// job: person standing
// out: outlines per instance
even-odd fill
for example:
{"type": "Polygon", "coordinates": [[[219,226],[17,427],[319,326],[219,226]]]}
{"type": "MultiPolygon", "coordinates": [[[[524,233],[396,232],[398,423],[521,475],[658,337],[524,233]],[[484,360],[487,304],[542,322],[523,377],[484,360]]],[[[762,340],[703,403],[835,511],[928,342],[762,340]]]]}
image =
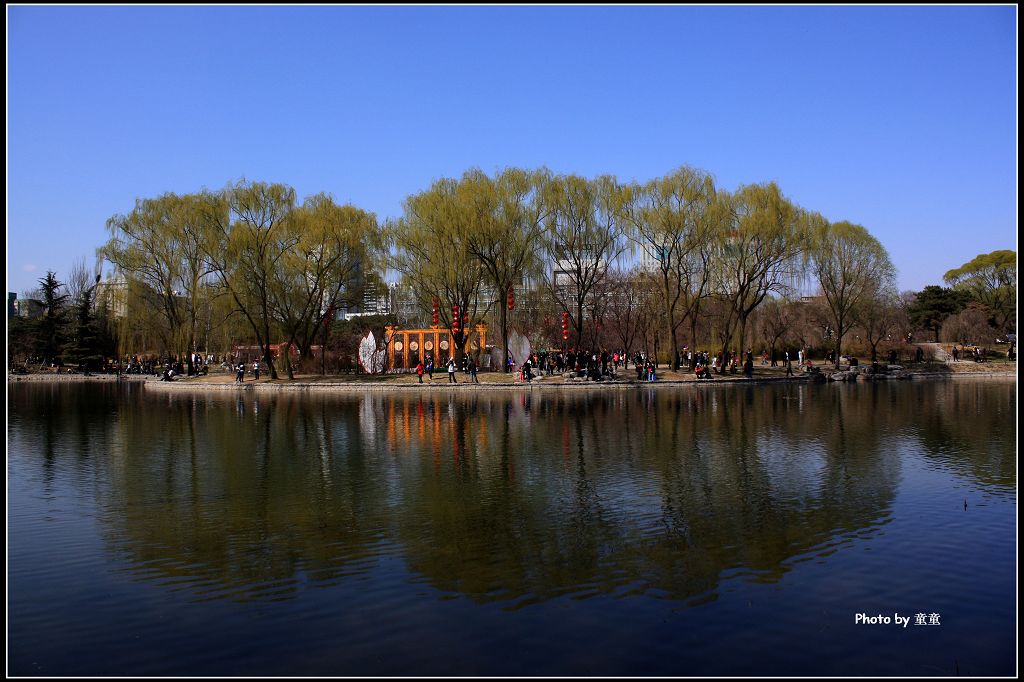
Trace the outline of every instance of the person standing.
{"type": "Polygon", "coordinates": [[[427,360],[427,365],[426,369],[428,374],[431,381],[433,380],[434,365],[433,361],[432,356],[428,355],[427,360]]]}
{"type": "Polygon", "coordinates": [[[457,383],[455,375],[456,367],[456,363],[454,357],[451,357],[448,362],[447,368],[449,383],[457,383]]]}
{"type": "Polygon", "coordinates": [[[252,370],[254,375],[254,379],[257,383],[259,381],[260,371],[260,364],[259,360],[254,361],[252,370]]]}
{"type": "Polygon", "coordinates": [[[469,358],[467,364],[470,376],[471,383],[479,383],[477,375],[477,365],[473,359],[469,358]]]}
{"type": "Polygon", "coordinates": [[[245,365],[240,361],[236,368],[236,382],[241,383],[244,381],[245,365]]]}
{"type": "Polygon", "coordinates": [[[423,384],[422,378],[424,373],[424,366],[421,360],[417,365],[415,370],[418,377],[418,383],[423,384]]]}

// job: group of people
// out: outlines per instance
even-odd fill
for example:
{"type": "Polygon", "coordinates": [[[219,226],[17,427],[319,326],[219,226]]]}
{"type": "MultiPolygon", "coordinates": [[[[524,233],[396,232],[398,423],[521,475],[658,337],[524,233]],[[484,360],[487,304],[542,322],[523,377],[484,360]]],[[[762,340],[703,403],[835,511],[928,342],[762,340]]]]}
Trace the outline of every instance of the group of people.
{"type": "MultiPolygon", "coordinates": [[[[434,367],[432,356],[427,356],[427,361],[425,365],[422,359],[417,364],[415,371],[417,375],[419,383],[423,384],[423,374],[427,374],[432,382],[434,367]]],[[[473,358],[467,355],[463,365],[463,370],[469,374],[470,378],[470,383],[479,383],[477,372],[478,367],[473,358]]],[[[446,365],[449,383],[458,383],[456,377],[457,366],[454,357],[450,357],[446,365]]]]}
{"type": "MultiPolygon", "coordinates": [[[[752,379],[754,358],[752,349],[748,348],[742,356],[735,351],[711,355],[705,351],[698,352],[694,354],[688,349],[684,349],[686,354],[686,365],[692,368],[698,380],[703,379],[711,379],[713,373],[723,373],[727,371],[734,374],[739,371],[741,357],[743,361],[743,375],[752,379]]],[[[791,374],[791,367],[787,351],[786,357],[788,370],[791,374]]],[[[762,364],[766,362],[766,357],[762,356],[762,364]]]]}
{"type": "Polygon", "coordinates": [[[173,380],[173,377],[183,375],[207,375],[209,371],[209,366],[213,360],[213,356],[204,356],[198,353],[194,353],[189,356],[180,357],[174,356],[167,356],[163,360],[140,358],[137,354],[126,360],[124,370],[125,374],[134,374],[155,376],[161,374],[163,380],[173,380]]]}
{"type": "MultiPolygon", "coordinates": [[[[243,383],[244,381],[246,370],[246,366],[244,362],[238,362],[234,367],[236,375],[236,383],[243,383]]],[[[251,370],[255,381],[259,381],[259,378],[261,370],[261,364],[259,360],[255,360],[252,364],[251,370]]]]}
{"type": "MultiPolygon", "coordinates": [[[[961,355],[970,354],[974,362],[984,362],[987,354],[987,349],[975,346],[969,349],[960,349],[954,344],[952,351],[952,357],[954,362],[959,362],[961,355]]],[[[1012,344],[1007,354],[1009,359],[1013,360],[1013,347],[1012,344]]],[[[919,347],[918,352],[922,352],[919,347]]]]}

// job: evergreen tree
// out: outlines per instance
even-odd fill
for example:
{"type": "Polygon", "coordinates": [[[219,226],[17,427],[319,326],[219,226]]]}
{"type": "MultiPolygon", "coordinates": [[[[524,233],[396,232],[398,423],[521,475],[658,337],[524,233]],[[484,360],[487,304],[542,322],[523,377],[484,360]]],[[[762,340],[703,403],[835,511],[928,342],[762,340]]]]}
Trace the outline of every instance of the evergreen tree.
{"type": "Polygon", "coordinates": [[[63,358],[65,362],[78,365],[87,372],[91,370],[98,370],[102,368],[103,360],[103,344],[95,316],[92,310],[92,300],[95,287],[90,287],[81,294],[75,306],[76,320],[71,340],[64,349],[63,358]]]}
{"type": "Polygon", "coordinates": [[[56,277],[54,272],[48,271],[45,277],[39,280],[43,296],[44,312],[37,322],[37,341],[36,354],[47,364],[59,361],[66,337],[65,328],[67,321],[67,303],[68,295],[60,292],[64,285],[56,277]]]}
{"type": "Polygon", "coordinates": [[[915,326],[933,331],[935,335],[935,341],[939,342],[939,332],[944,321],[950,316],[962,311],[970,300],[970,294],[963,291],[931,285],[925,287],[922,291],[917,293],[914,302],[909,306],[907,311],[911,321],[915,326]]]}

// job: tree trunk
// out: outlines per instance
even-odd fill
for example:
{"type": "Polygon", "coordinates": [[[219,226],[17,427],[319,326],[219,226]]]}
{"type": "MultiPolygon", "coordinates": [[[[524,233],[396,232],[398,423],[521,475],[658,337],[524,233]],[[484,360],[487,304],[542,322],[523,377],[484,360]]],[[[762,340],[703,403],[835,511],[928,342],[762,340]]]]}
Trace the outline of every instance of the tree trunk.
{"type": "Polygon", "coordinates": [[[576,322],[577,342],[576,346],[577,356],[583,349],[582,339],[583,323],[583,302],[580,300],[577,301],[577,315],[576,322]]]}
{"type": "Polygon", "coordinates": [[[840,364],[841,352],[841,346],[842,340],[845,334],[845,327],[842,319],[837,319],[836,339],[835,358],[835,366],[838,370],[840,364]]]}
{"type": "MultiPolygon", "coordinates": [[[[696,356],[697,348],[696,337],[697,315],[696,310],[694,310],[690,325],[691,329],[690,341],[691,345],[691,358],[696,356]]],[[[692,358],[689,364],[689,369],[692,370],[695,368],[695,362],[692,358]]]]}
{"type": "Polygon", "coordinates": [[[276,370],[270,348],[269,339],[269,327],[265,327],[263,339],[257,339],[261,347],[264,361],[268,366],[268,370],[273,380],[277,380],[279,377],[276,370]]]}
{"type": "Polygon", "coordinates": [[[509,356],[508,340],[509,336],[508,331],[508,310],[507,305],[501,305],[500,323],[501,327],[501,333],[504,357],[503,359],[502,372],[507,373],[510,371],[508,364],[509,356]]]}

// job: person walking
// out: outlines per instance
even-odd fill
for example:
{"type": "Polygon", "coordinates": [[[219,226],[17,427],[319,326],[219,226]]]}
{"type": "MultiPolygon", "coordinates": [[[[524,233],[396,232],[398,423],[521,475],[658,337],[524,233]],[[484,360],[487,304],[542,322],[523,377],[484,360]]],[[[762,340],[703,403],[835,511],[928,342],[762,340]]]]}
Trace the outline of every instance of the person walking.
{"type": "Polygon", "coordinates": [[[428,355],[427,360],[427,367],[426,369],[429,376],[430,381],[434,380],[433,379],[434,365],[432,357],[428,355]]]}
{"type": "Polygon", "coordinates": [[[477,375],[477,365],[473,359],[469,357],[467,364],[471,382],[474,383],[479,383],[477,375]]]}
{"type": "Polygon", "coordinates": [[[791,361],[788,350],[785,353],[785,358],[784,360],[786,368],[786,376],[793,376],[793,373],[791,361]]]}
{"type": "Polygon", "coordinates": [[[422,378],[425,370],[421,360],[417,365],[415,370],[418,377],[418,383],[423,384],[422,378]]]}
{"type": "Polygon", "coordinates": [[[241,383],[244,381],[245,365],[240,361],[236,368],[236,382],[241,383]]]}
{"type": "Polygon", "coordinates": [[[449,359],[447,367],[449,382],[454,384],[458,382],[457,381],[455,375],[456,369],[456,365],[454,357],[449,359]]]}

